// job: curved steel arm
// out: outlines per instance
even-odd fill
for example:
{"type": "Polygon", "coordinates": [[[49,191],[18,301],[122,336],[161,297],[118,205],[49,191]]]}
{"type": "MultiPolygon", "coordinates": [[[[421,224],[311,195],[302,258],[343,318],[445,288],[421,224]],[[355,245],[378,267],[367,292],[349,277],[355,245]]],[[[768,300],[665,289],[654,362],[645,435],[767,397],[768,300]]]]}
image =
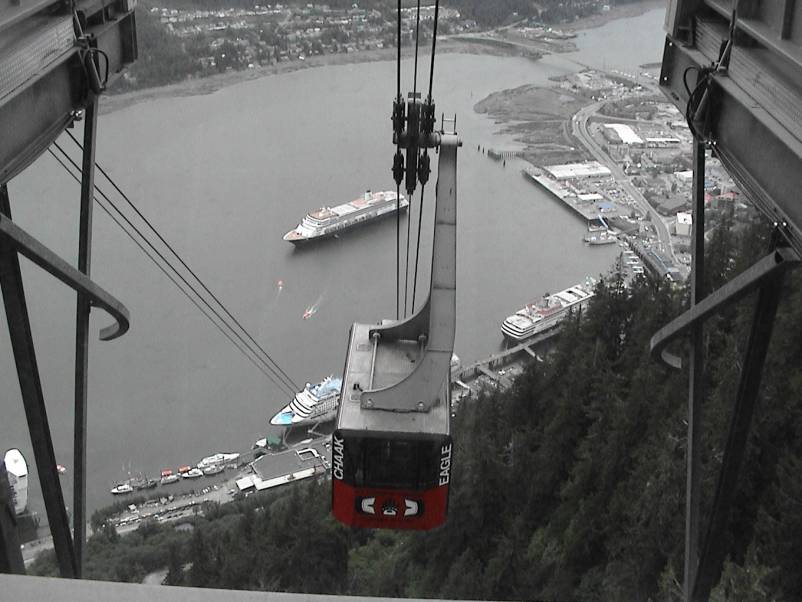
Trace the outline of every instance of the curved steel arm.
{"type": "Polygon", "coordinates": [[[108,341],[120,337],[128,331],[130,323],[129,312],[125,306],[84,274],[64,260],[5,216],[0,213],[0,236],[4,236],[18,252],[71,288],[85,295],[89,298],[92,305],[102,308],[115,319],[115,323],[100,330],[99,339],[108,341]]]}
{"type": "Polygon", "coordinates": [[[429,295],[419,311],[406,320],[371,329],[371,337],[375,332],[380,334],[378,345],[384,336],[392,340],[403,337],[414,340],[422,334],[423,353],[412,372],[399,382],[385,388],[362,391],[360,400],[362,407],[400,411],[426,411],[438,402],[444,382],[448,378],[455,335],[456,289],[456,163],[457,149],[461,144],[458,137],[452,134],[442,134],[436,191],[435,223],[432,256],[432,269],[429,295]]]}
{"type": "Polygon", "coordinates": [[[782,247],[769,254],[739,275],[658,331],[652,338],[650,344],[650,352],[653,358],[660,359],[669,366],[678,369],[682,367],[681,358],[668,352],[666,348],[669,343],[687,332],[694,324],[702,322],[722,307],[738,300],[756,289],[767,279],[779,276],[787,269],[797,266],[800,262],[800,257],[792,248],[782,247]]]}

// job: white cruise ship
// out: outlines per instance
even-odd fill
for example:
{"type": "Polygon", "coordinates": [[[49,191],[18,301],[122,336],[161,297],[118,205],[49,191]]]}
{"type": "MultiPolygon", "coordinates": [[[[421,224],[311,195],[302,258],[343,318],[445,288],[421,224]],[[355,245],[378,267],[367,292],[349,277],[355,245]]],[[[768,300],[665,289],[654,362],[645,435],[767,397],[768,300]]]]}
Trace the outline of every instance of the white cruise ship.
{"type": "Polygon", "coordinates": [[[331,375],[319,383],[314,385],[306,384],[303,390],[296,394],[290,403],[285,406],[271,419],[270,423],[275,426],[294,426],[329,420],[335,417],[339,401],[342,380],[331,375]]]}
{"type": "MultiPolygon", "coordinates": [[[[295,244],[299,244],[336,235],[354,226],[376,220],[382,217],[389,216],[396,212],[396,191],[371,192],[367,191],[362,197],[332,208],[325,207],[309,212],[297,227],[284,235],[284,240],[295,244]]],[[[409,204],[405,197],[401,194],[399,203],[401,211],[407,209],[409,204]]]]}
{"type": "Polygon", "coordinates": [[[578,310],[586,305],[594,294],[593,287],[595,283],[591,278],[586,283],[572,286],[556,294],[546,295],[538,302],[529,304],[504,320],[501,329],[504,336],[516,342],[522,341],[556,326],[568,315],[570,309],[578,310]]]}
{"type": "Polygon", "coordinates": [[[12,494],[12,498],[14,509],[16,515],[22,515],[25,511],[27,507],[28,495],[28,469],[27,464],[21,452],[17,449],[10,449],[5,454],[4,461],[12,494]]]}

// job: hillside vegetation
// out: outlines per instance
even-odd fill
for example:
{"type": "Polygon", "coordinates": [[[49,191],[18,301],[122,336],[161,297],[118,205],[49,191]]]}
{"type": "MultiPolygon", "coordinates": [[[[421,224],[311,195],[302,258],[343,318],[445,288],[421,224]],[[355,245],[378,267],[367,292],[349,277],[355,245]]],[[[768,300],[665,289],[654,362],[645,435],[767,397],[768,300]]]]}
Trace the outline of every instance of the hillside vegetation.
{"type": "MultiPolygon", "coordinates": [[[[311,484],[206,510],[190,535],[165,526],[143,526],[130,538],[102,529],[89,545],[88,577],[137,580],[154,567],[169,567],[168,582],[202,586],[290,591],[472,599],[624,600],[679,600],[683,557],[687,373],[670,370],[648,358],[649,338],[683,309],[687,292],[642,276],[628,289],[617,276],[600,283],[590,308],[567,325],[553,353],[529,366],[509,391],[489,392],[462,406],[454,420],[455,464],[448,523],[441,529],[422,534],[349,530],[331,520],[328,482],[311,484]]],[[[802,290],[799,275],[791,274],[782,300],[727,539],[731,553],[713,597],[717,600],[802,600],[802,456],[802,369],[802,290]]],[[[705,510],[710,507],[755,298],[751,298],[710,322],[704,333],[707,358],[703,451],[705,510]]],[[[767,230],[759,225],[739,233],[725,221],[708,242],[708,285],[718,287],[767,250],[767,230]]],[[[36,564],[41,573],[55,570],[46,557],[36,564]]]]}

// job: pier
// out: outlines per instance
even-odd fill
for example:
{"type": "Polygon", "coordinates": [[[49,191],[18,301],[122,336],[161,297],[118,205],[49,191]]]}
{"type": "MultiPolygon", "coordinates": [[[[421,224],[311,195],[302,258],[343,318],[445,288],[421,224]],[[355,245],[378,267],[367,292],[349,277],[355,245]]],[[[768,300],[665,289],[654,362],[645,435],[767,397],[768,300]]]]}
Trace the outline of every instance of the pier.
{"type": "Polygon", "coordinates": [[[600,218],[609,219],[628,216],[628,211],[613,201],[606,198],[601,193],[576,193],[549,176],[537,173],[525,167],[522,171],[523,175],[558,200],[571,211],[589,222],[600,223],[600,218]]]}
{"type": "Polygon", "coordinates": [[[452,373],[452,389],[456,386],[464,391],[471,390],[470,383],[484,376],[497,385],[505,388],[513,385],[510,377],[503,373],[499,374],[496,369],[510,364],[523,355],[529,356],[525,359],[537,359],[538,355],[532,348],[551,339],[559,333],[561,325],[557,324],[552,328],[514,346],[462,367],[452,373]]]}
{"type": "Polygon", "coordinates": [[[524,150],[507,150],[487,149],[487,156],[492,159],[496,161],[506,160],[508,158],[516,158],[524,156],[524,150]]]}

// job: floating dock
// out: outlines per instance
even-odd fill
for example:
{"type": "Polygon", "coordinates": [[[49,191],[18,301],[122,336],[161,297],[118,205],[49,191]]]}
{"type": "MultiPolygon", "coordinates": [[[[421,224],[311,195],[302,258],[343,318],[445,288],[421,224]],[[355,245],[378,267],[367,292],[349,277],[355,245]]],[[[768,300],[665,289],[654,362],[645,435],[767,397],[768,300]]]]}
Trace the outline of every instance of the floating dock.
{"type": "Polygon", "coordinates": [[[494,149],[490,148],[492,149],[487,149],[487,156],[492,159],[496,161],[500,161],[505,160],[508,158],[518,158],[524,156],[524,150],[508,150],[494,149]]]}

